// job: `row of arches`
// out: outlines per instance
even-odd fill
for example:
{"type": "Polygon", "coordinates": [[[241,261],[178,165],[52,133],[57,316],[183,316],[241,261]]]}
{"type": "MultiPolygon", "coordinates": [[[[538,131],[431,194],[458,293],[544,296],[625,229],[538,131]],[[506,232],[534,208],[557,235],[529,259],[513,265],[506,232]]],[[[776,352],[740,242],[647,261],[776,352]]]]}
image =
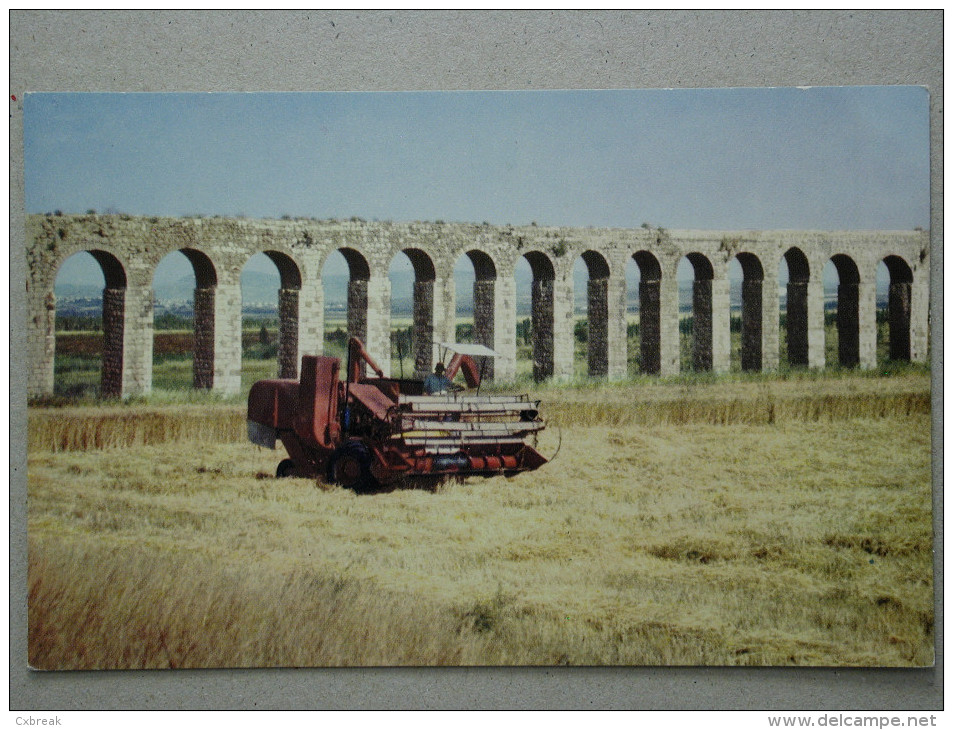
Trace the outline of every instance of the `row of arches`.
{"type": "MultiPolygon", "coordinates": [[[[860,363],[860,286],[862,278],[883,280],[887,293],[884,313],[889,359],[910,360],[911,266],[894,254],[879,261],[880,272],[861,272],[856,262],[847,254],[836,254],[826,263],[836,277],[836,301],[824,303],[836,326],[836,364],[850,368],[860,363]]],[[[663,267],[657,255],[644,249],[629,256],[625,284],[638,337],[633,338],[635,371],[657,375],[662,371],[663,267]]],[[[689,370],[713,370],[713,321],[724,314],[714,295],[715,267],[704,253],[692,252],[683,257],[676,276],[690,293],[690,301],[680,302],[688,351],[685,360],[689,370]]],[[[737,299],[737,344],[731,352],[741,370],[757,371],[764,367],[765,267],[756,254],[742,251],[731,258],[728,270],[730,295],[737,299]]],[[[781,319],[780,362],[794,366],[808,366],[810,283],[831,278],[830,272],[812,272],[806,255],[795,246],[782,255],[778,276],[781,319]]],[[[518,261],[528,272],[528,358],[534,380],[543,380],[554,376],[556,322],[555,318],[556,270],[548,253],[528,250],[518,261]]],[[[585,374],[591,377],[608,376],[611,266],[601,253],[589,249],[578,256],[577,267],[586,282],[582,305],[573,310],[586,321],[585,374]]],[[[194,274],[192,387],[201,389],[215,387],[215,330],[218,277],[212,260],[199,249],[185,248],[179,250],[194,274]]],[[[103,282],[102,317],[104,333],[101,384],[102,395],[120,395],[122,384],[126,274],[120,261],[106,250],[87,251],[101,268],[103,282]]],[[[416,374],[429,371],[434,355],[437,270],[430,256],[420,248],[406,248],[400,254],[413,274],[410,354],[416,374]]],[[[277,376],[296,377],[299,354],[298,339],[302,274],[298,263],[284,251],[268,250],[259,255],[271,261],[277,274],[277,376]]],[[[468,338],[494,348],[500,324],[497,309],[499,272],[491,254],[475,248],[462,254],[459,261],[472,267],[472,314],[468,338]]],[[[359,250],[342,246],[336,253],[347,276],[345,325],[347,333],[367,340],[370,263],[359,250]]],[[[494,377],[491,363],[485,375],[494,377]]]]}

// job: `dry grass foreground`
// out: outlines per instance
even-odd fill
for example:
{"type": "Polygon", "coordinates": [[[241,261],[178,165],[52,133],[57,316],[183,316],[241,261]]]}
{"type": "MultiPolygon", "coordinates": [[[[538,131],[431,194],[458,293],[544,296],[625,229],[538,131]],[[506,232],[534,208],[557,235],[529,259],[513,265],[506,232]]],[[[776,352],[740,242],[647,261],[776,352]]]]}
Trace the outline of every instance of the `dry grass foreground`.
{"type": "MultiPolygon", "coordinates": [[[[683,422],[683,417],[639,423],[639,402],[660,403],[662,390],[628,404],[633,414],[620,425],[602,404],[620,406],[620,397],[605,389],[554,396],[549,415],[563,423],[561,448],[555,462],[530,475],[446,484],[436,493],[408,490],[364,497],[304,480],[271,479],[278,455],[243,442],[194,444],[182,430],[151,437],[163,443],[60,453],[32,448],[29,457],[29,661],[37,669],[71,668],[518,664],[920,666],[933,662],[933,615],[929,414],[907,399],[892,412],[870,395],[869,418],[836,404],[766,421],[683,422]]],[[[670,413],[690,413],[686,400],[735,402],[731,389],[699,388],[684,398],[670,389],[670,413]]],[[[553,427],[540,442],[545,453],[555,452],[559,431],[553,427]]]]}

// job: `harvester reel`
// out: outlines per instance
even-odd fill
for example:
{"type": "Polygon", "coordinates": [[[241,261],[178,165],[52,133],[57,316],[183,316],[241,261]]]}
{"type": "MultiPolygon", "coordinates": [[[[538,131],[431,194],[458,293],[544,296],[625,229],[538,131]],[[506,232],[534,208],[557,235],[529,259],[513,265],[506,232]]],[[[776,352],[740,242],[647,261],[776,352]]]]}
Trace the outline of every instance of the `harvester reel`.
{"type": "MultiPolygon", "coordinates": [[[[553,456],[548,457],[548,462],[552,463],[556,458],[561,449],[562,441],[562,432],[560,428],[557,428],[558,438],[558,442],[556,450],[552,455],[553,456]]],[[[537,438],[538,440],[538,434],[536,434],[537,438]]]]}

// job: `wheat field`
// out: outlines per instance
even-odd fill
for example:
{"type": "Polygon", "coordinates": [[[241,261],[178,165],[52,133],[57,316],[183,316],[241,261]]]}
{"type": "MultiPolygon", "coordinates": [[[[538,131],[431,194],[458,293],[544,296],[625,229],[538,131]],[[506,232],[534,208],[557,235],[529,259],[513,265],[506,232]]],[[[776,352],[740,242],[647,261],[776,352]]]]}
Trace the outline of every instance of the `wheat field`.
{"type": "Polygon", "coordinates": [[[280,454],[242,441],[243,413],[236,406],[30,409],[29,490],[29,664],[41,669],[387,665],[732,665],[925,666],[933,662],[933,608],[929,377],[912,375],[902,378],[843,378],[836,381],[729,383],[542,389],[549,426],[538,447],[556,459],[535,473],[445,484],[435,491],[408,490],[365,496],[306,480],[272,478],[280,454]]]}

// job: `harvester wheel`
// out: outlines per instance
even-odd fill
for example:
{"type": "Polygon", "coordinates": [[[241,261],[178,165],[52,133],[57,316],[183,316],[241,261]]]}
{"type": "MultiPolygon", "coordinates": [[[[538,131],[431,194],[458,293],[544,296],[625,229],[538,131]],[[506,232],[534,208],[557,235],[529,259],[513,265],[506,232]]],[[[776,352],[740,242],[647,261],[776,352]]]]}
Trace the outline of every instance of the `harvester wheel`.
{"type": "Polygon", "coordinates": [[[294,462],[290,459],[284,459],[279,464],[276,471],[276,476],[279,478],[283,478],[292,476],[294,468],[294,462]]]}
{"type": "Polygon", "coordinates": [[[373,491],[379,486],[370,471],[371,461],[371,455],[366,446],[358,441],[352,441],[343,445],[334,453],[331,463],[331,470],[333,481],[359,494],[373,491]]]}

